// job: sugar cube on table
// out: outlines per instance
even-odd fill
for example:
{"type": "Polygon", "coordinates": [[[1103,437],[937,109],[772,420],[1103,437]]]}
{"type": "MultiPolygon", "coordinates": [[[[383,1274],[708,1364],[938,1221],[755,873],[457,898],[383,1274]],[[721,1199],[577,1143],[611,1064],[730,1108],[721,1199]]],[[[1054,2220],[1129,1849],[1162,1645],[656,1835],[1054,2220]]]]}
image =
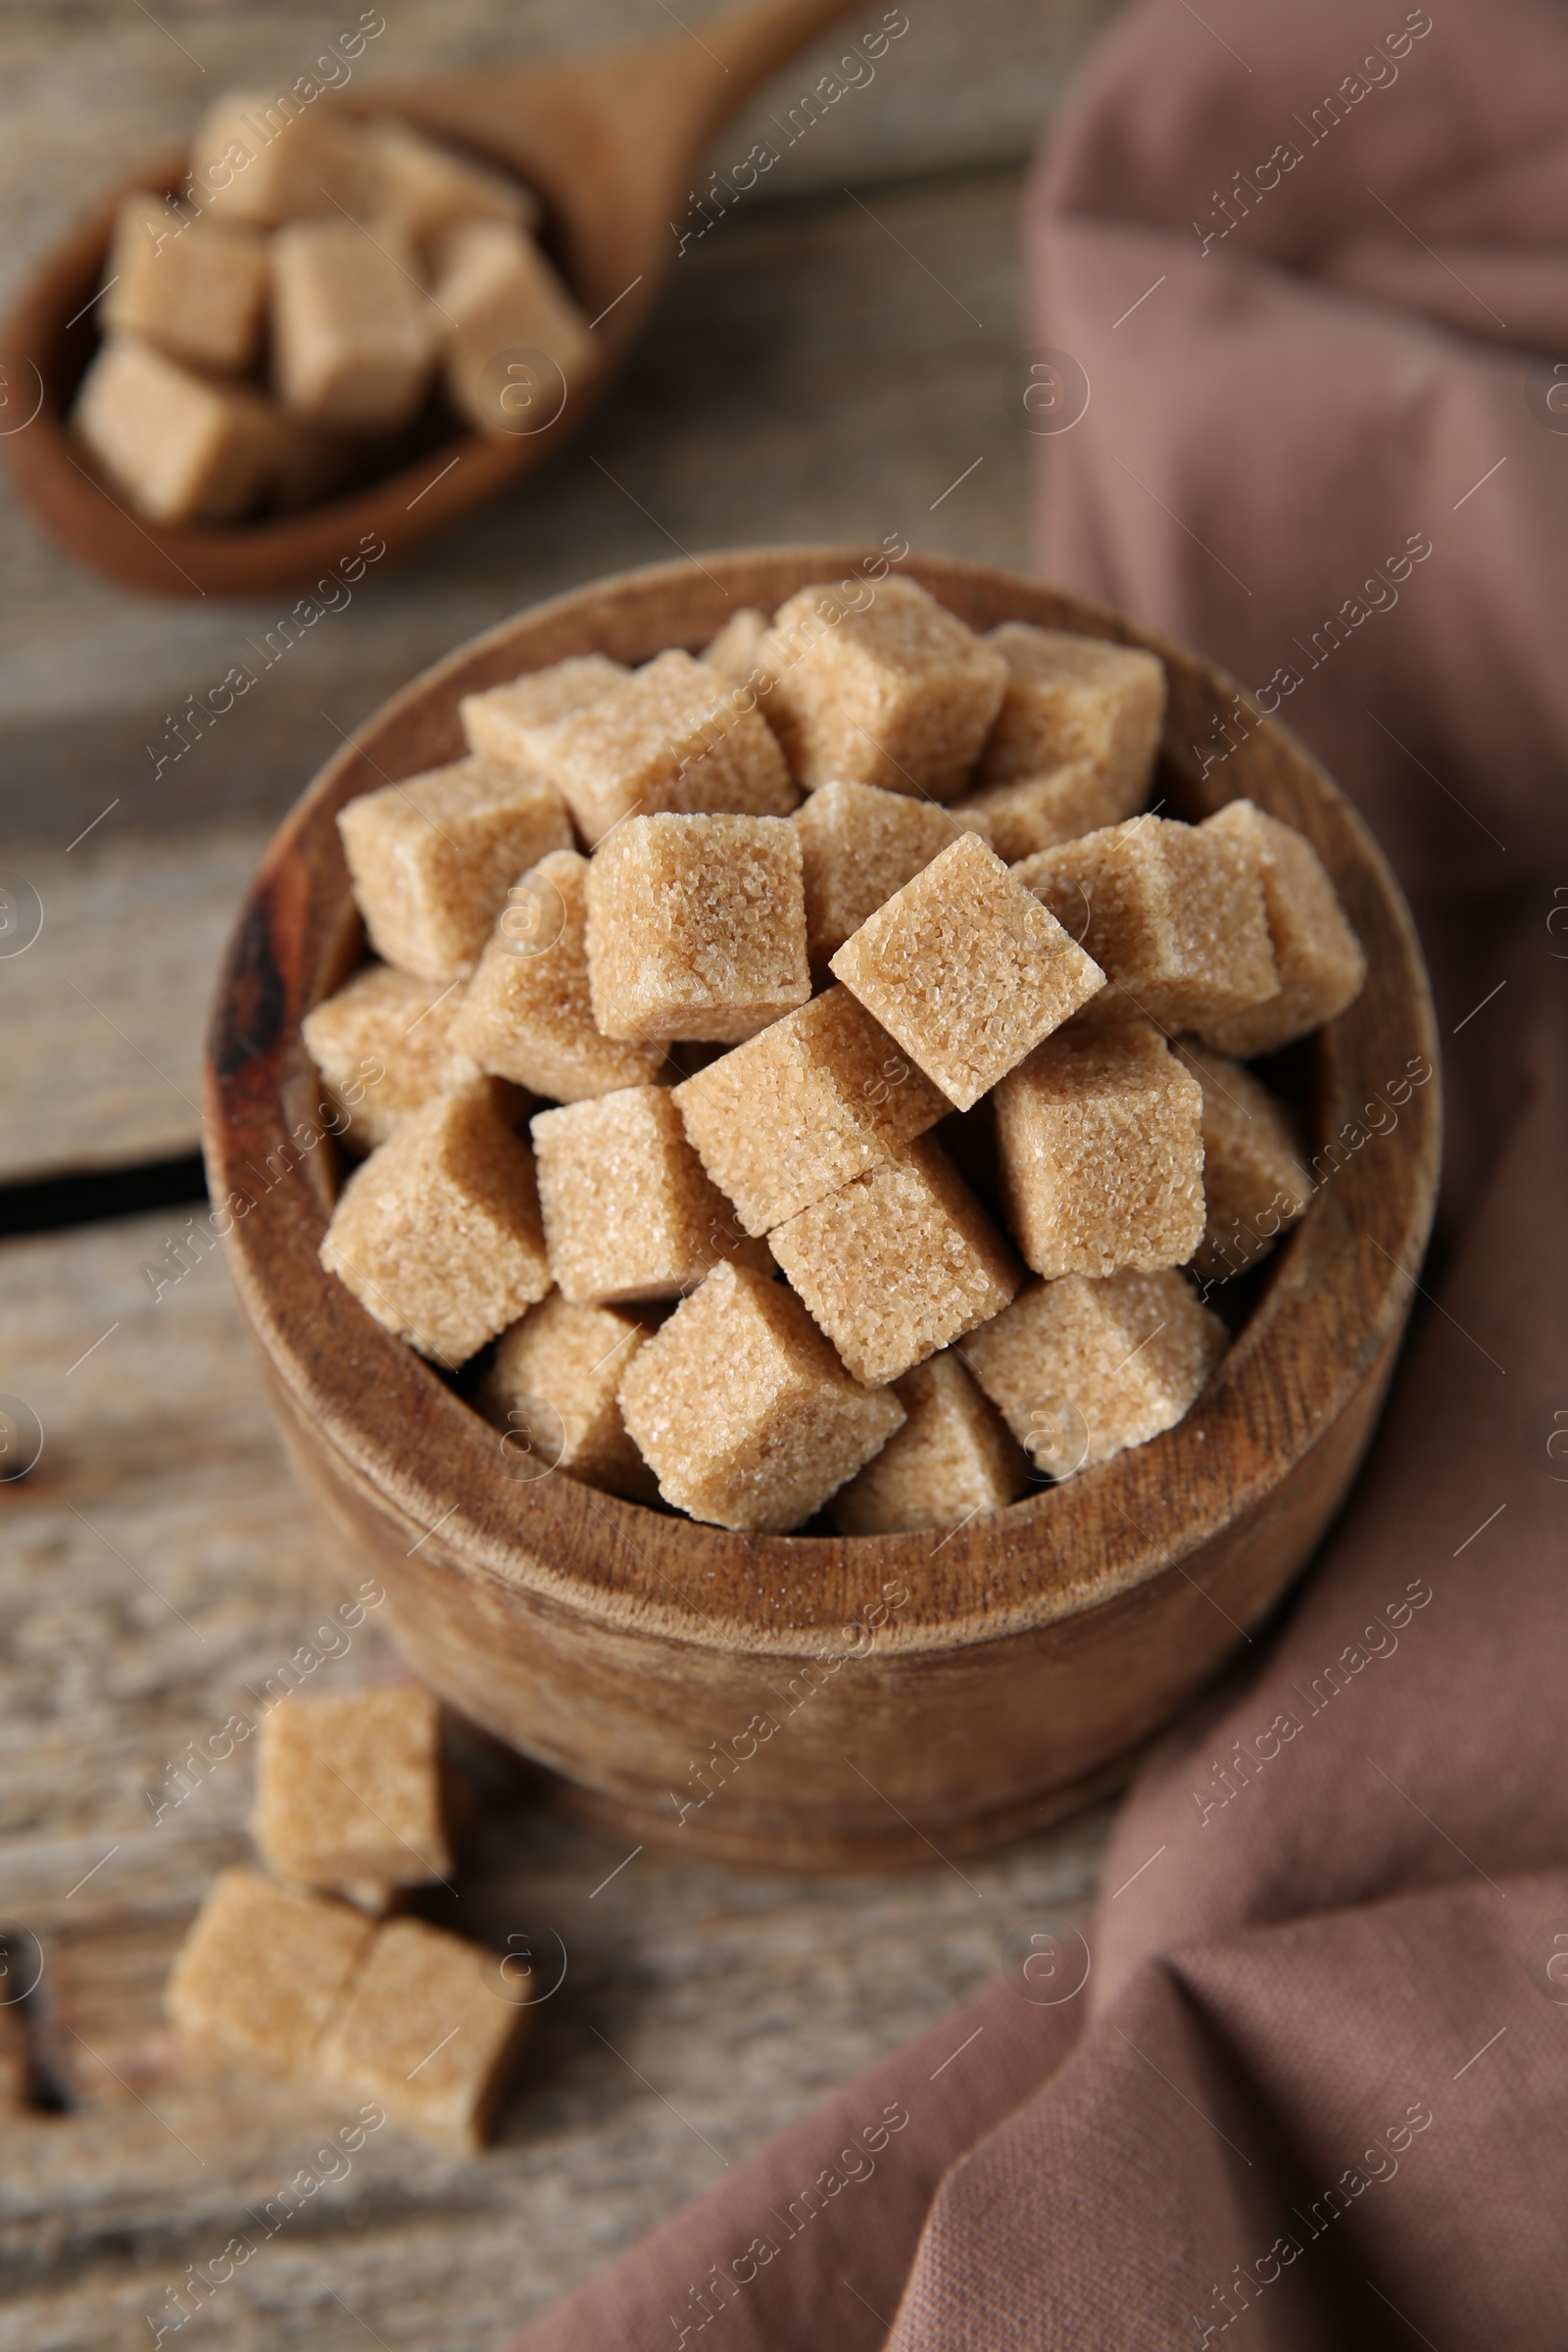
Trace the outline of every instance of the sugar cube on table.
{"type": "Polygon", "coordinates": [[[990,785],[1035,775],[1068,761],[1090,760],[1114,804],[1099,821],[1109,822],[1133,813],[1146,794],[1155,759],[1166,699],[1164,664],[1148,651],[1087,636],[1011,621],[993,629],[986,643],[1005,661],[1008,681],[981,760],[981,779],[990,785]]]}
{"type": "Polygon", "coordinates": [[[466,2152],[477,2151],[489,2137],[516,2057],[532,2021],[530,2004],[517,2000],[495,1953],[414,1918],[395,1918],[375,1931],[368,1952],[319,2047],[316,2063],[323,2079],[351,2093],[375,2100],[393,2121],[466,2152]]]}
{"type": "Polygon", "coordinates": [[[407,123],[390,118],[362,125],[362,135],[375,161],[378,184],[373,216],[376,231],[423,247],[457,222],[469,220],[497,220],[530,230],[540,217],[537,198],[514,179],[450,148],[407,123]]]}
{"type": "Polygon", "coordinates": [[[530,753],[557,784],[587,845],[594,846],[624,820],[637,814],[723,812],[786,817],[799,800],[776,738],[740,688],[714,668],[676,649],[666,651],[533,740],[530,753]]]}
{"type": "Polygon", "coordinates": [[[608,1039],[593,1021],[586,945],[586,860],[570,850],[553,851],[510,888],[505,907],[465,996],[450,999],[453,1049],[484,1070],[515,1082],[555,1102],[568,1103],[653,1081],[665,1059],[662,1043],[608,1039]]]}
{"type": "Polygon", "coordinates": [[[1187,1263],[1204,1232],[1204,1101],[1200,1085],[1152,1025],[1138,1022],[1087,1030],[1071,1026],[1050,1037],[1001,1082],[996,1092],[999,1175],[1008,1227],[1030,1268],[1047,1279],[1073,1273],[1103,1277],[1127,1267],[1147,1271],[1187,1263]]]}
{"type": "Polygon", "coordinates": [[[369,432],[392,432],[409,423],[419,410],[431,379],[443,321],[409,265],[347,219],[334,219],[296,221],[277,231],[272,243],[272,362],[278,397],[286,410],[320,423],[369,432]]]}
{"type": "Polygon", "coordinates": [[[481,1410],[503,1433],[503,1449],[511,1448],[514,1474],[528,1478],[561,1470],[596,1488],[639,1501],[653,1501],[658,1484],[626,1432],[617,1399],[618,1384],[635,1354],[651,1335],[649,1326],[614,1308],[571,1302],[554,1291],[501,1338],[477,1397],[481,1410]]]}
{"type": "Polygon", "coordinates": [[[697,1284],[712,1265],[739,1249],[758,1254],[737,1230],[730,1206],[710,1181],[688,1140],[668,1090],[643,1084],[535,1114],[531,1126],[538,1165],[540,1200],[553,1276],[565,1299],[577,1305],[672,1298],[697,1284]]]}
{"type": "Polygon", "coordinates": [[[337,819],[356,898],[372,944],[384,960],[420,977],[449,983],[467,976],[478,960],[514,880],[552,851],[571,847],[571,827],[559,795],[543,778],[466,759],[356,797],[345,805],[337,819]]]}
{"type": "Polygon", "coordinates": [[[741,1226],[759,1236],[896,1152],[949,1113],[949,1102],[847,989],[836,985],[692,1075],[673,1090],[673,1100],[707,1172],[734,1204],[741,1226]]]}
{"type": "Polygon", "coordinates": [[[962,822],[980,822],[989,828],[990,845],[1009,865],[1044,849],[1075,839],[1134,812],[1138,799],[1110,790],[1094,761],[1080,759],[1036,775],[987,787],[955,805],[952,813],[962,822]]]}
{"type": "Polygon", "coordinates": [[[339,205],[362,220],[375,207],[382,189],[382,169],[372,140],[360,125],[336,116],[330,107],[285,95],[255,91],[224,94],[203,116],[189,149],[194,196],[220,219],[271,227],[310,215],[335,216],[339,205]]]}
{"type": "Polygon", "coordinates": [[[265,240],[251,227],[198,218],[188,220],[160,197],[138,192],[122,199],[117,212],[101,316],[110,332],[136,336],[187,365],[222,372],[244,371],[258,352],[270,286],[270,264],[265,240]]]}
{"type": "Polygon", "coordinates": [[[341,1891],[372,1910],[382,1910],[392,1889],[445,1881],[454,1865],[445,1817],[438,1705],[432,1693],[418,1684],[395,1684],[324,1697],[287,1696],[264,1717],[258,1736],[257,1791],[250,1827],[261,1857],[276,1875],[313,1889],[341,1891]]]}
{"type": "Polygon", "coordinates": [[[1267,1254],[1279,1233],[1305,1213],[1313,1189],[1312,1179],[1301,1163],[1294,1124],[1284,1105],[1259,1080],[1238,1062],[1184,1043],[1176,1049],[1201,1088],[1204,1154],[1205,1230],[1193,1262],[1195,1270],[1206,1280],[1223,1280],[1245,1271],[1267,1254]]]}
{"type": "Polygon", "coordinates": [[[779,609],[760,655],[772,681],[765,702],[768,720],[785,746],[794,775],[809,789],[839,778],[948,803],[962,793],[1001,705],[1008,675],[1004,658],[915,582],[891,576],[881,581],[805,586],[779,609]]]}
{"type": "Polygon", "coordinates": [[[703,651],[700,659],[739,682],[763,674],[761,645],[770,625],[768,616],[757,608],[738,608],[703,651]]]}
{"type": "Polygon", "coordinates": [[[373,1924],[349,1904],[281,1887],[254,1870],[233,1867],[219,1874],[176,1957],[166,1990],[166,2009],[174,2028],[199,2045],[214,2046],[260,2067],[293,2073],[309,2070],[323,2034],[370,1946],[373,1924]]]}
{"type": "Polygon", "coordinates": [[[1188,1411],[1226,1348],[1226,1330],[1179,1273],[1124,1271],[1104,1278],[1071,1275],[1027,1286],[1002,1315],[963,1342],[963,1360],[1038,1468],[1058,1480],[1171,1429],[1188,1411]]]}
{"type": "Polygon", "coordinates": [[[1192,1025],[1219,1053],[1243,1058],[1270,1053],[1337,1017],[1359,994],[1365,978],[1366,958],[1318,855],[1304,835],[1243,800],[1229,804],[1200,828],[1203,836],[1235,845],[1252,863],[1262,886],[1268,927],[1280,984],[1278,995],[1254,1005],[1221,1012],[1192,1025]]]}
{"type": "Polygon", "coordinates": [[[508,1128],[489,1094],[477,1089],[443,1095],[408,1116],[349,1179],[337,1202],[320,1249],[320,1263],[342,1280],[374,1318],[425,1355],[454,1369],[547,1294],[552,1279],[540,1214],[532,1153],[508,1128]]]}
{"type": "Polygon", "coordinates": [[[964,1367],[956,1349],[948,1349],[913,1367],[893,1385],[907,1419],[876,1456],[835,1496],[832,1507],[835,1525],[847,1535],[906,1532],[956,1525],[1013,1502],[1029,1486],[1030,1465],[996,1410],[964,1367]]]}
{"type": "Polygon", "coordinates": [[[870,1387],[885,1383],[1000,1312],[1015,1295],[1021,1273],[1012,1251],[936,1144],[923,1137],[893,1157],[842,1186],[767,1234],[770,1251],[855,1378],[870,1387]]]}
{"type": "Polygon", "coordinates": [[[74,429],[112,488],[146,519],[170,525],[233,521],[251,512],[264,499],[275,462],[276,424],[269,403],[245,387],[210,381],[135,338],[114,334],[105,341],[86,373],[73,411],[74,429]]]}
{"type": "Polygon", "coordinates": [[[965,825],[935,803],[852,782],[833,781],[815,790],[791,818],[801,839],[807,913],[808,956],[815,971],[872,913],[927,865],[936,855],[964,832],[965,825]]]}
{"type": "Polygon", "coordinates": [[[587,318],[533,237],[513,224],[492,220],[471,220],[456,224],[441,237],[435,266],[433,302],[449,323],[444,373],[448,394],[456,409],[481,431],[504,435],[545,429],[593,369],[596,356],[587,318]]]}
{"type": "Polygon", "coordinates": [[[462,697],[458,708],[469,751],[498,764],[534,768],[545,737],[538,732],[584,709],[629,674],[623,664],[598,653],[571,657],[490,689],[462,697]]]}
{"type": "Polygon", "coordinates": [[[830,968],[957,1107],[966,1110],[1044,1038],[1081,1007],[1102,986],[1103,972],[1054,916],[1037,920],[1044,908],[977,836],[966,832],[872,914],[830,960],[830,968]]]}
{"type": "Polygon", "coordinates": [[[663,1499],[697,1519],[740,1531],[782,1534],[804,1522],[866,1462],[904,1422],[904,1408],[890,1389],[869,1390],[853,1380],[797,1297],[766,1275],[727,1261],[717,1266],[638,1352],[621,1380],[620,1400],[627,1430],[658,1477],[663,1499]]]}
{"type": "Polygon", "coordinates": [[[1257,861],[1243,847],[1203,828],[1146,814],[1024,859],[1013,871],[1102,967],[1109,984],[1095,1007],[1096,1019],[1145,1019],[1167,1031],[1201,1030],[1275,997],[1279,987],[1257,861]]]}
{"type": "Polygon", "coordinates": [[[596,853],[586,881],[587,950],[593,1018],[606,1037],[740,1043],[809,998],[801,846],[793,825],[777,817],[662,814],[627,818],[596,853]]]}
{"type": "Polygon", "coordinates": [[[453,1048],[451,1034],[461,999],[450,988],[373,963],[355,973],[345,986],[307,1014],[302,1023],[302,1037],[342,1123],[334,1130],[357,1150],[368,1151],[386,1141],[401,1118],[439,1094],[474,1082],[481,1075],[477,1061],[453,1048]]]}

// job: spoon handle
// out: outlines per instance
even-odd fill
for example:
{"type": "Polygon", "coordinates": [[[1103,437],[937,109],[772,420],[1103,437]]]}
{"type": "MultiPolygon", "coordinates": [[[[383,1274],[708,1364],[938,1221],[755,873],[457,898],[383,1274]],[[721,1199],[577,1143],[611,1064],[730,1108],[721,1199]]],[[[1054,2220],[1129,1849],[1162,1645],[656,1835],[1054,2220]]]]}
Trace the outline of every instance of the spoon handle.
{"type": "Polygon", "coordinates": [[[741,0],[701,23],[698,38],[733,79],[724,96],[731,106],[807,45],[811,38],[847,13],[848,0],[741,0]]]}

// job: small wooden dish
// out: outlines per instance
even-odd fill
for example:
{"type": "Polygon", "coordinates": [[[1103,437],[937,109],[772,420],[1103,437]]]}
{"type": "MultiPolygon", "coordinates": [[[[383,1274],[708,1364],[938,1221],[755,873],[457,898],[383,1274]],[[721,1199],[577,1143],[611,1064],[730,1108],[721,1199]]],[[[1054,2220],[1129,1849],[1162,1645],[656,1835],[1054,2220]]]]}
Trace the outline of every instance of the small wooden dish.
{"type": "Polygon", "coordinates": [[[1208,1680],[1279,1599],[1340,1505],[1367,1445],[1405,1323],[1434,1208],[1440,1138],[1437,1040],[1427,979],[1404,902],[1365,826],[1305,750],[1209,665],[1105,610],[1016,575],[928,557],[905,566],[973,626],[1014,617],[1152,647],[1167,662],[1171,698],[1155,800],[1194,818],[1242,794],[1304,830],[1323,857],[1369,955],[1370,980],[1356,1005],[1301,1051],[1304,1105],[1323,1179],[1305,1219],[1270,1260],[1249,1321],[1187,1420],[1158,1440],[959,1529],[912,1536],[748,1538],[647,1510],[555,1475],[514,1484],[491,1430],[433,1369],[374,1323],[316,1256],[339,1178],[299,1022],[359,957],[362,940],[333,817],[349,797],[458,755],[460,695],[596,648],[633,663],[671,644],[698,650],[737,605],[774,607],[801,584],[847,574],[865,550],[793,548],[735,553],[631,572],[539,606],[458,651],[382,707],[322,770],[278,832],[247,900],[219,986],[209,1046],[205,1134],[211,1186],[239,1297],[260,1347],[282,1432],[341,1572],[381,1581],[392,1632],[416,1671],[456,1707],[554,1773],[576,1805],[639,1841],[769,1868],[900,1868],[996,1843],[1041,1823],[1124,1776],[1136,1751],[1208,1680]],[[1404,1084],[1396,1124],[1369,1137],[1358,1118],[1404,1084]],[[1200,777],[1222,710],[1236,748],[1200,777]]]}

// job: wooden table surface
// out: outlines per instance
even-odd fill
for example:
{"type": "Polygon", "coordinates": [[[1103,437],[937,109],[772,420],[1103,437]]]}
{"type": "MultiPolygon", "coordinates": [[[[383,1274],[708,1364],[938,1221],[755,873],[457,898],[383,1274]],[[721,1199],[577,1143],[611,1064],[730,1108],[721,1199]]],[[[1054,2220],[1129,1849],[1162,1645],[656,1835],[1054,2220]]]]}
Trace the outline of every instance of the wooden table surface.
{"type": "MultiPolygon", "coordinates": [[[[478,628],[536,598],[622,565],[727,543],[905,533],[917,545],[1022,566],[1028,440],[1008,408],[1005,371],[1019,345],[1015,150],[1097,8],[1042,14],[990,0],[964,19],[993,106],[939,106],[958,36],[948,10],[903,96],[864,134],[876,180],[828,144],[789,198],[738,215],[682,261],[637,362],[586,438],[528,491],[326,619],[188,759],[153,774],[169,713],[278,616],[257,607],[141,602],[82,576],[7,505],[1,508],[0,867],[38,893],[44,928],[25,953],[0,957],[0,1219],[60,1225],[72,1193],[11,1191],[95,1172],[97,1221],[0,1242],[1,1412],[44,1437],[36,1468],[0,1489],[0,1913],[15,1985],[42,1952],[39,1995],[0,2008],[0,2352],[105,2352],[140,2344],[189,2264],[204,2265],[344,2118],[311,2087],[193,2068],[160,2021],[166,1965],[216,1868],[246,1853],[246,1748],[168,1804],[172,1769],[320,1628],[341,1588],[281,1460],[220,1262],[210,1251],[153,1297],[196,1202],[131,1215],[138,1166],[196,1149],[199,1036],[212,968],[234,903],[270,826],[331,746],[391,687],[478,628]]],[[[603,1886],[625,1852],[547,1812],[527,1785],[492,1770],[483,1830],[464,1860],[451,1920],[477,1937],[559,1935],[569,1957],[492,2152],[461,2161],[389,2128],[177,2337],[211,2347],[388,2345],[486,2352],[815,2100],[984,1979],[1020,1920],[1088,1904],[1109,1815],[1103,1806],[986,1862],[887,1880],[769,1880],[642,1854],[603,1886]]],[[[320,14],[290,4],[260,20],[224,6],[166,10],[137,29],[109,8],[15,11],[0,39],[11,72],[13,264],[203,86],[165,36],[229,79],[255,70],[263,39],[308,39],[320,14]]],[[[484,54],[496,13],[408,9],[397,58],[484,54]]],[[[317,1681],[341,1690],[389,1668],[374,1613],[317,1681]]],[[[595,38],[653,21],[627,0],[583,15],[595,38]]],[[[534,38],[561,39],[565,9],[523,11],[534,38]]]]}

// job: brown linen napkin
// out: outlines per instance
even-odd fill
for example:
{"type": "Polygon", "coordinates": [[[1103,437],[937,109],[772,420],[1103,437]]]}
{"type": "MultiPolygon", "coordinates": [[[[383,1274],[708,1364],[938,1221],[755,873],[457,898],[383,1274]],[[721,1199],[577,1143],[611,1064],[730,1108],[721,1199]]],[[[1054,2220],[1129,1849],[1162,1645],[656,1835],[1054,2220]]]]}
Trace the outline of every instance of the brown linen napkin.
{"type": "Polygon", "coordinates": [[[873,2347],[931,2352],[1232,2345],[1257,2352],[1378,2345],[1538,2352],[1568,2339],[1568,15],[1541,0],[1435,0],[1432,9],[1252,0],[1147,0],[1118,21],[1054,135],[1029,203],[1035,345],[1076,362],[1091,389],[1079,421],[1042,439],[1040,568],[1139,613],[1263,689],[1358,800],[1402,873],[1432,962],[1445,1043],[1450,1144],[1439,1236],[1386,1420],[1352,1500],[1280,1629],[1166,1739],[1122,1810],[1079,1996],[1039,2008],[1000,1981],[776,2141],[521,2338],[520,2352],[586,2346],[873,2347]]]}

